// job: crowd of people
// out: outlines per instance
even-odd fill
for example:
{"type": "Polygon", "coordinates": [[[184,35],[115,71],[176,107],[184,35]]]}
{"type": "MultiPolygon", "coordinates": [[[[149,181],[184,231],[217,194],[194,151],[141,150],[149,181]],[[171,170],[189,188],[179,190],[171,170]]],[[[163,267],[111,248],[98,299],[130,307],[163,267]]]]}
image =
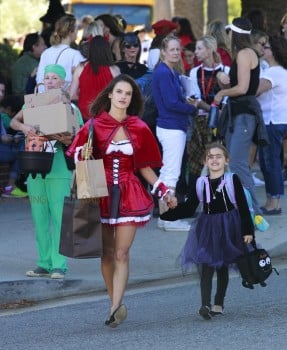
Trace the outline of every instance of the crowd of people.
{"type": "Polygon", "coordinates": [[[10,167],[8,184],[2,189],[2,197],[29,197],[36,234],[38,258],[35,268],[26,272],[27,277],[48,277],[63,280],[68,269],[65,257],[58,252],[64,196],[68,195],[72,172],[65,157],[73,157],[77,147],[96,158],[103,157],[110,196],[100,199],[103,242],[102,271],[111,303],[106,326],[117,327],[127,316],[127,309],[123,301],[129,273],[129,253],[138,227],[147,223],[153,215],[157,217],[158,227],[166,231],[190,231],[189,236],[179,258],[184,269],[189,264],[201,265],[201,288],[202,304],[198,313],[206,320],[223,313],[225,295],[228,283],[228,268],[244,251],[243,244],[252,242],[254,230],[243,188],[247,189],[251,195],[254,214],[278,215],[282,213],[280,199],[284,193],[284,171],[287,166],[287,124],[284,118],[287,69],[287,15],[283,15],[278,35],[268,35],[263,14],[259,23],[252,14],[234,19],[229,26],[218,20],[210,22],[203,36],[196,38],[189,20],[180,16],[152,23],[153,38],[148,40],[137,31],[126,32],[126,21],[120,16],[102,14],[94,18],[88,15],[82,19],[83,36],[77,45],[78,22],[73,15],[49,8],[47,14],[40,19],[43,23],[43,33],[29,33],[25,38],[23,50],[11,70],[12,98],[5,93],[7,82],[0,77],[0,163],[8,163],[10,167]],[[60,134],[49,136],[57,144],[51,172],[44,179],[39,175],[27,178],[27,188],[19,186],[19,178],[23,177],[19,168],[17,153],[25,148],[25,137],[38,137],[34,126],[23,124],[23,95],[33,93],[36,87],[41,92],[60,87],[67,91],[82,127],[76,136],[60,134]],[[213,105],[220,110],[228,107],[230,115],[224,137],[219,140],[216,127],[209,126],[209,113],[213,105]],[[194,227],[181,219],[194,217],[199,201],[197,191],[198,180],[204,169],[208,171],[204,189],[203,211],[194,227]],[[259,179],[255,178],[252,167],[257,160],[262,171],[266,193],[266,201],[262,206],[258,203],[255,188],[259,179]],[[233,177],[237,206],[229,200],[223,179],[225,172],[234,172],[233,177]],[[211,281],[215,270],[218,278],[218,287],[213,306],[211,302],[211,281]],[[93,123],[95,140],[91,149],[86,146],[89,124],[93,123]],[[150,45],[141,57],[142,37],[150,45]],[[259,132],[265,129],[265,141],[263,146],[259,132]],[[213,246],[205,237],[216,236],[213,246]],[[32,200],[40,195],[46,200],[39,202],[32,200]],[[224,227],[224,234],[219,234],[220,227],[224,227]],[[183,75],[188,83],[181,84],[183,75]]]}

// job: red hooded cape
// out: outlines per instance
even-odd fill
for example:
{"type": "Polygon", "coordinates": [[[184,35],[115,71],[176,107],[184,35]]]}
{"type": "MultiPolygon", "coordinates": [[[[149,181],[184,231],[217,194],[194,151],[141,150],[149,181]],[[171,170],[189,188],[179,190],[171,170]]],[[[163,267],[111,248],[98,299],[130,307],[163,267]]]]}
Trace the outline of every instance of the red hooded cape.
{"type": "Polygon", "coordinates": [[[79,131],[66,153],[66,156],[73,157],[76,150],[76,147],[84,145],[87,141],[88,137],[90,123],[93,122],[94,126],[93,150],[93,155],[95,159],[103,158],[109,145],[117,131],[121,127],[123,127],[133,147],[134,153],[134,170],[137,171],[138,169],[150,166],[152,168],[160,168],[162,165],[161,156],[157,142],[149,128],[138,116],[128,116],[123,121],[119,122],[106,112],[105,111],[96,117],[89,120],[79,131]]]}

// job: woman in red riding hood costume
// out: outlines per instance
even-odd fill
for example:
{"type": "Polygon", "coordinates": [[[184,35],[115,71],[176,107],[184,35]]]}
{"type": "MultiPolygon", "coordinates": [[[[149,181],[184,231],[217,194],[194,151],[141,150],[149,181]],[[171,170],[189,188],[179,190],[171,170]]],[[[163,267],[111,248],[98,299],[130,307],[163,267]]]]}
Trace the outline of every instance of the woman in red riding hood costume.
{"type": "Polygon", "coordinates": [[[169,190],[164,184],[159,182],[157,177],[152,168],[157,168],[161,166],[161,156],[155,139],[148,127],[138,116],[141,112],[143,106],[142,95],[135,81],[127,75],[121,74],[112,80],[91,105],[91,114],[95,116],[79,131],[66,154],[71,157],[78,152],[80,156],[86,152],[93,155],[95,159],[103,158],[109,193],[109,197],[100,197],[101,219],[103,226],[103,243],[102,272],[111,302],[111,307],[109,317],[105,322],[106,326],[115,327],[127,317],[127,310],[122,301],[128,278],[129,270],[129,250],[133,242],[137,227],[142,226],[149,221],[153,205],[153,200],[140,181],[136,173],[140,173],[143,177],[153,188],[152,193],[166,202],[170,208],[174,208],[177,204],[176,198],[171,196],[169,190]],[[92,148],[88,149],[86,144],[88,137],[90,123],[93,123],[94,136],[92,148]]]}

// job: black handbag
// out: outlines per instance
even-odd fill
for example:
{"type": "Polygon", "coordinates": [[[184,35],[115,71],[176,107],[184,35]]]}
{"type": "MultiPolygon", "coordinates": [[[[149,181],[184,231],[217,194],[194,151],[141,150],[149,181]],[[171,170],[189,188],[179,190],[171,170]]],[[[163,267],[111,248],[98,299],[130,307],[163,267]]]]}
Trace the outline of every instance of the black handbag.
{"type": "Polygon", "coordinates": [[[217,137],[220,141],[224,142],[225,137],[228,127],[228,126],[232,127],[230,121],[231,123],[231,105],[229,100],[228,98],[226,104],[224,104],[220,114],[219,115],[217,125],[217,137]]]}
{"type": "Polygon", "coordinates": [[[253,138],[253,142],[257,145],[262,147],[266,146],[270,144],[269,138],[264,120],[263,119],[262,114],[261,114],[257,117],[256,121],[257,121],[255,132],[253,138]]]}
{"type": "Polygon", "coordinates": [[[67,257],[80,259],[97,258],[102,257],[102,227],[100,219],[100,211],[99,202],[97,198],[87,199],[77,199],[76,194],[76,187],[74,178],[73,176],[71,192],[70,197],[65,197],[62,218],[61,234],[60,239],[59,253],[67,257]]]}
{"type": "Polygon", "coordinates": [[[237,266],[239,270],[240,274],[242,278],[242,284],[244,288],[254,289],[254,284],[260,284],[263,288],[267,285],[265,281],[271,274],[273,270],[279,275],[278,271],[272,266],[271,257],[265,249],[261,248],[257,248],[256,242],[254,240],[251,244],[253,249],[250,251],[245,244],[244,246],[245,254],[237,259],[237,266]]]}

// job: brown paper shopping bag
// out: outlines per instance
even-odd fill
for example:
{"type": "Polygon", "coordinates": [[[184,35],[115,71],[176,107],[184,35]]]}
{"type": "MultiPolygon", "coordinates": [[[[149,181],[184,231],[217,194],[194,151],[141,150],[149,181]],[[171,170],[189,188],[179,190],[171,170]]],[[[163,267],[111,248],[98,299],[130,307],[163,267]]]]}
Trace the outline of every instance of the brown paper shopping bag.
{"type": "Polygon", "coordinates": [[[78,199],[76,198],[74,181],[72,181],[73,185],[72,185],[70,197],[65,197],[62,218],[61,232],[59,250],[60,254],[68,257],[80,259],[94,258],[98,258],[102,256],[102,228],[100,218],[100,207],[97,199],[78,199]]]}
{"type": "MultiPolygon", "coordinates": [[[[87,153],[84,160],[76,162],[76,175],[77,193],[78,199],[94,198],[108,196],[108,193],[106,179],[103,161],[102,159],[88,159],[89,157],[87,153]]],[[[92,147],[93,141],[93,119],[91,119],[89,129],[89,133],[86,150],[92,147]]]]}
{"type": "Polygon", "coordinates": [[[87,159],[89,160],[78,161],[76,164],[76,172],[77,194],[78,198],[81,199],[94,198],[107,196],[108,194],[105,172],[103,163],[103,159],[87,159]]]}

